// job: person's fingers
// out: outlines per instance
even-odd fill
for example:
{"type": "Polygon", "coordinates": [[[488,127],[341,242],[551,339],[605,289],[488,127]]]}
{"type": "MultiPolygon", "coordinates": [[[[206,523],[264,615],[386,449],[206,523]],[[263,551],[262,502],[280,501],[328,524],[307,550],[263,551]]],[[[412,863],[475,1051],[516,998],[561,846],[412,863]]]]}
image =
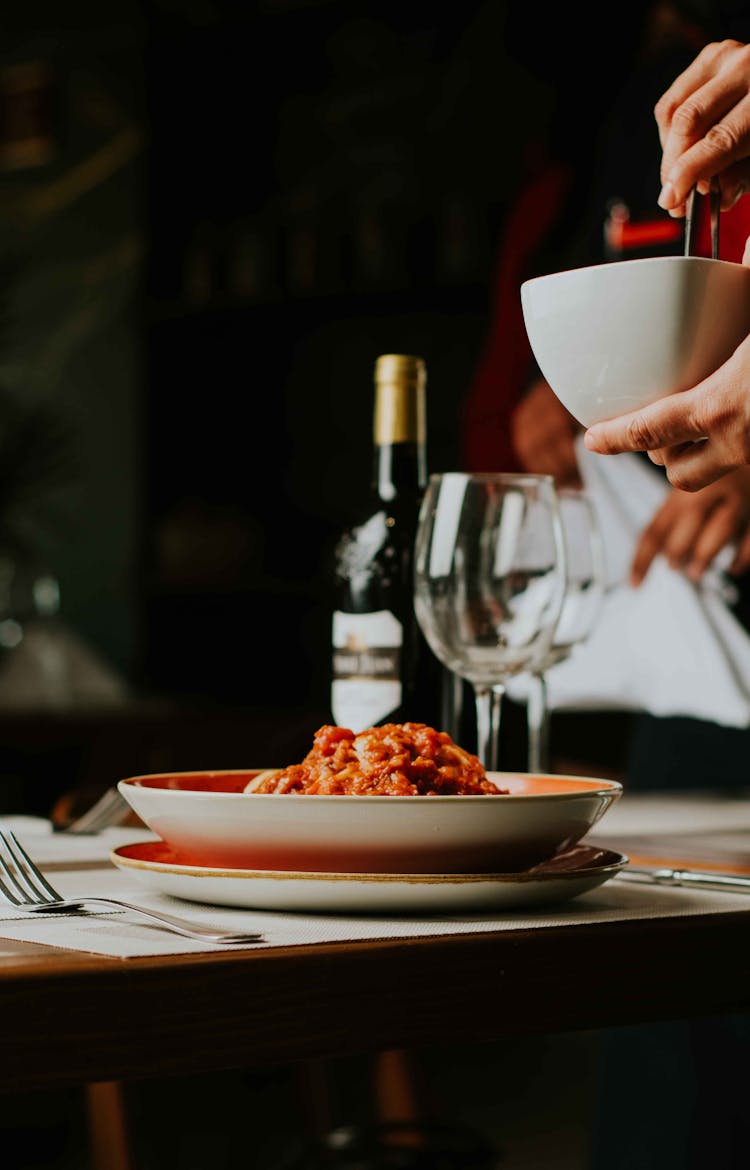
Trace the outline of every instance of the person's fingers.
{"type": "Polygon", "coordinates": [[[514,428],[513,439],[515,450],[525,470],[533,473],[550,474],[561,479],[577,475],[578,467],[573,437],[568,427],[556,424],[549,426],[549,418],[545,421],[538,420],[530,415],[524,420],[519,420],[519,424],[514,428]]]}
{"type": "Polygon", "coordinates": [[[675,490],[668,496],[639,537],[630,571],[630,584],[636,587],[641,584],[656,557],[662,555],[674,570],[683,570],[690,579],[698,581],[720,551],[728,545],[737,544],[731,572],[741,572],[750,566],[750,472],[741,472],[730,477],[725,487],[691,494],[675,490]]]}
{"type": "Polygon", "coordinates": [[[636,547],[630,569],[630,584],[635,587],[641,584],[656,556],[662,552],[669,528],[671,508],[662,506],[657,512],[649,524],[640,535],[636,547]]]}
{"type": "Polygon", "coordinates": [[[657,123],[662,149],[666,147],[667,139],[671,131],[675,113],[695,90],[703,86],[716,74],[719,62],[725,54],[719,44],[713,43],[704,47],[691,63],[673,81],[654,106],[654,115],[657,123]]]}
{"type": "Polygon", "coordinates": [[[689,551],[685,558],[685,570],[688,577],[694,581],[699,580],[718,553],[736,538],[738,521],[737,510],[729,501],[725,501],[707,516],[698,527],[689,551]]]}
{"type": "Polygon", "coordinates": [[[538,429],[532,423],[530,419],[525,422],[521,421],[513,430],[514,445],[520,457],[527,462],[545,458],[547,445],[546,435],[539,433],[538,429]]]}
{"type": "Polygon", "coordinates": [[[707,180],[746,158],[750,145],[750,98],[746,96],[735,104],[736,92],[729,95],[734,107],[716,122],[714,116],[720,107],[709,103],[704,107],[700,104],[702,91],[698,91],[676,114],[673,128],[682,111],[688,109],[692,115],[690,132],[678,134],[674,129],[670,134],[663,158],[664,183],[658,201],[662,209],[671,210],[684,203],[691,189],[701,180],[707,180]]]}
{"type": "Polygon", "coordinates": [[[558,468],[558,462],[555,456],[554,450],[549,443],[541,444],[534,443],[516,451],[524,471],[534,474],[555,475],[558,468]]]}
{"type": "MultiPolygon", "coordinates": [[[[685,200],[692,186],[696,185],[702,194],[707,194],[709,180],[746,153],[739,146],[743,132],[744,111],[739,116],[733,107],[741,105],[750,91],[750,46],[734,40],[727,39],[705,46],[691,64],[672,83],[655,105],[654,112],[663,153],[661,165],[662,190],[658,202],[673,216],[685,215],[685,200]],[[712,162],[697,173],[679,173],[683,155],[705,137],[704,148],[712,162]],[[728,119],[728,125],[713,129],[728,119]]],[[[722,194],[722,209],[727,210],[736,200],[738,193],[735,178],[731,178],[722,194]]],[[[687,164],[688,169],[700,161],[701,156],[693,155],[687,164]]],[[[708,157],[703,157],[701,165],[708,163],[708,157]]]]}
{"type": "MultiPolygon", "coordinates": [[[[692,444],[706,436],[694,406],[695,390],[671,395],[635,412],[595,424],[587,429],[584,435],[584,443],[589,450],[603,454],[613,454],[628,451],[642,451],[655,452],[662,448],[674,447],[681,444],[692,444]]],[[[665,452],[665,464],[669,456],[665,452]]]]}
{"type": "Polygon", "coordinates": [[[648,457],[655,465],[664,467],[669,459],[672,459],[684,451],[690,448],[694,445],[694,440],[668,447],[661,448],[648,452],[648,457]]]}
{"type": "Polygon", "coordinates": [[[748,542],[746,548],[737,550],[731,571],[740,572],[750,565],[750,529],[743,518],[741,502],[735,497],[716,497],[713,493],[709,499],[701,499],[700,494],[692,496],[681,492],[674,492],[656,514],[639,539],[630,572],[631,585],[640,586],[657,555],[663,555],[672,569],[684,571],[691,580],[698,581],[719,552],[726,546],[744,536],[747,527],[748,542]]]}
{"type": "Polygon", "coordinates": [[[684,507],[675,510],[675,514],[664,541],[664,554],[672,569],[681,569],[691,562],[694,548],[704,525],[710,523],[711,512],[699,503],[699,498],[684,495],[684,507]]]}
{"type": "Polygon", "coordinates": [[[569,435],[558,437],[552,448],[552,458],[556,468],[555,475],[562,480],[574,478],[578,475],[578,463],[574,445],[569,435]]]}
{"type": "Polygon", "coordinates": [[[575,457],[564,444],[547,444],[543,451],[538,453],[534,459],[529,461],[530,465],[528,469],[537,473],[551,475],[563,485],[571,484],[578,478],[578,465],[575,457]]]}
{"type": "Polygon", "coordinates": [[[734,469],[737,465],[728,466],[714,443],[708,441],[695,444],[674,456],[667,456],[665,464],[668,479],[671,485],[683,491],[694,492],[714,482],[729,471],[734,469]]]}

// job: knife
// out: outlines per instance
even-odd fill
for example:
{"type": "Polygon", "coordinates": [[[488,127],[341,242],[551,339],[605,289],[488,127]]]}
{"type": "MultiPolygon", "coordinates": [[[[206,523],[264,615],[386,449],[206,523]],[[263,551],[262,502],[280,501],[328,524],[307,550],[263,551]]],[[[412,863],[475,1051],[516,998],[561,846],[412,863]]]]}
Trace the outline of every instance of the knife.
{"type": "Polygon", "coordinates": [[[743,890],[750,891],[750,876],[665,867],[659,868],[642,868],[628,866],[616,876],[620,879],[649,884],[684,887],[697,887],[705,889],[735,892],[743,890]]]}

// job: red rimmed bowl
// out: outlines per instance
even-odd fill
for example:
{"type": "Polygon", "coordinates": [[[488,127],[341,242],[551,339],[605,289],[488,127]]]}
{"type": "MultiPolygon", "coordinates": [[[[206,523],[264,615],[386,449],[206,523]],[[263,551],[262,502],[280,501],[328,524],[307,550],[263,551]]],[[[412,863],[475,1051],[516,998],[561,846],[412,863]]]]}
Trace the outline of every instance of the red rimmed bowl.
{"type": "Polygon", "coordinates": [[[617,781],[569,776],[489,773],[490,779],[508,794],[443,796],[342,796],[253,793],[243,789],[262,769],[158,773],[121,779],[118,789],[138,816],[188,864],[275,871],[401,873],[493,873],[522,871],[571,848],[579,842],[620,796],[623,788],[617,781]]]}

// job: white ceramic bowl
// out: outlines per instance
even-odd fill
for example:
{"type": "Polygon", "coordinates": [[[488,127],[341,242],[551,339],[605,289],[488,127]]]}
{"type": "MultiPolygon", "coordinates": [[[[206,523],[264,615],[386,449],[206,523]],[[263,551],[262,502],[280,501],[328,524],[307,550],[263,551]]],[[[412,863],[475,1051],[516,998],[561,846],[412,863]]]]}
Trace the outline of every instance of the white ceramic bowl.
{"type": "Polygon", "coordinates": [[[521,300],[527,335],[540,370],[563,405],[584,426],[640,408],[664,396],[693,387],[721,365],[750,331],[750,269],[735,263],[699,257],[670,256],[628,260],[564,271],[529,279],[521,285],[521,300]]]}
{"type": "Polygon", "coordinates": [[[276,871],[400,873],[455,873],[510,872],[528,868],[577,844],[621,794],[622,786],[615,781],[573,777],[503,773],[489,774],[499,787],[511,790],[509,795],[415,796],[343,796],[245,793],[241,790],[260,769],[147,775],[120,780],[118,789],[145,824],[171,846],[182,863],[276,871]]]}

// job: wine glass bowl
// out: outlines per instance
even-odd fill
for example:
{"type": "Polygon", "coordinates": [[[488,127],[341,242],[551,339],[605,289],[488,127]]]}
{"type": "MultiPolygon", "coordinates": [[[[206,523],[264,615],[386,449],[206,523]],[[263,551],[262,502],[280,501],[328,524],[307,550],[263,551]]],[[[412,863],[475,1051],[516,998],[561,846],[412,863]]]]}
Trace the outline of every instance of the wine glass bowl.
{"type": "Polygon", "coordinates": [[[566,585],[560,616],[548,658],[548,666],[569,657],[577,645],[582,644],[588,637],[595,625],[604,596],[605,580],[604,551],[596,513],[590,496],[583,489],[563,488],[558,490],[561,519],[566,550],[566,585]]]}
{"type": "Polygon", "coordinates": [[[585,490],[577,488],[562,488],[557,490],[565,550],[566,580],[560,615],[551,643],[541,658],[529,672],[527,706],[528,742],[528,771],[533,772],[548,772],[550,767],[548,756],[549,724],[546,671],[569,657],[577,646],[585,643],[596,623],[605,592],[605,567],[603,546],[596,513],[592,500],[585,490]]]}
{"type": "Polygon", "coordinates": [[[564,546],[556,487],[551,477],[525,474],[448,472],[431,476],[421,508],[415,544],[415,612],[428,644],[439,661],[473,686],[477,703],[478,756],[486,768],[496,769],[496,740],[492,726],[491,693],[544,658],[550,647],[562,608],[565,580],[564,546]]]}

